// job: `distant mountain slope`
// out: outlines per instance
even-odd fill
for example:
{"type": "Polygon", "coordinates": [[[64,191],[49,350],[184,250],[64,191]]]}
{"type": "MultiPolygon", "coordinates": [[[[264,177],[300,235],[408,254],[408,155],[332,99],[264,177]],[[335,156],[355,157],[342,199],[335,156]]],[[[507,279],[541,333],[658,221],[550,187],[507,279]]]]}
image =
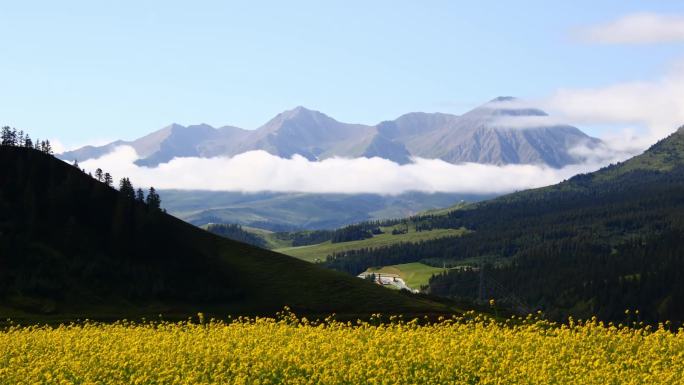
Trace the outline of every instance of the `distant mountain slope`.
{"type": "Polygon", "coordinates": [[[319,112],[298,107],[279,114],[268,122],[256,130],[251,131],[228,126],[217,129],[204,124],[186,127],[174,124],[147,136],[131,142],[117,141],[101,147],[93,147],[89,146],[60,154],[60,158],[68,161],[77,160],[81,161],[101,156],[121,145],[131,145],[142,158],[136,162],[140,165],[151,167],[167,162],[176,157],[199,157],[232,156],[248,151],[263,150],[275,155],[286,158],[298,154],[310,160],[324,159],[335,156],[354,157],[365,157],[379,156],[403,164],[409,162],[410,155],[404,145],[378,133],[375,127],[366,125],[341,123],[319,112]]]}
{"type": "Polygon", "coordinates": [[[500,301],[525,302],[529,307],[542,309],[552,318],[563,319],[569,315],[580,317],[598,316],[603,319],[621,322],[626,320],[625,309],[638,309],[642,320],[684,322],[684,127],[653,146],[643,154],[622,163],[588,174],[579,175],[557,185],[520,192],[421,218],[423,228],[466,228],[473,231],[455,239],[427,241],[419,245],[402,245],[337,254],[328,260],[328,266],[356,274],[372,266],[414,262],[421,262],[435,266],[473,266],[477,269],[456,269],[432,279],[430,286],[431,293],[450,297],[496,299],[500,301]],[[484,273],[478,270],[484,265],[484,273]]]}
{"type": "Polygon", "coordinates": [[[363,143],[370,141],[374,134],[374,128],[370,126],[341,123],[320,112],[309,110],[303,107],[299,107],[281,113],[259,128],[242,143],[238,147],[235,153],[253,150],[265,150],[272,154],[288,158],[297,153],[311,160],[326,158],[332,156],[350,154],[357,151],[359,156],[364,149],[363,143]]]}
{"type": "Polygon", "coordinates": [[[119,141],[100,147],[89,146],[61,154],[60,158],[70,161],[77,160],[82,161],[100,156],[120,145],[132,145],[141,157],[137,164],[151,167],[167,162],[175,157],[198,157],[233,156],[247,151],[263,150],[275,155],[288,158],[296,154],[315,160],[333,157],[381,157],[404,165],[414,157],[441,159],[451,163],[472,162],[492,164],[545,164],[556,168],[584,160],[572,151],[577,146],[597,146],[599,141],[588,136],[575,127],[549,123],[546,113],[540,110],[517,106],[515,99],[505,97],[496,99],[461,116],[438,113],[408,113],[392,121],[385,121],[375,126],[342,123],[322,113],[299,107],[281,113],[259,128],[251,131],[229,126],[215,129],[205,124],[186,127],[174,124],[142,138],[129,142],[119,141]]]}
{"type": "Polygon", "coordinates": [[[186,190],[164,190],[160,192],[167,208],[171,214],[199,226],[209,223],[233,223],[276,231],[331,229],[366,220],[398,218],[413,215],[421,211],[449,206],[463,200],[473,202],[492,197],[494,195],[483,195],[448,193],[425,193],[413,192],[396,195],[352,194],[275,193],[271,192],[251,193],[186,190]]]}
{"type": "Polygon", "coordinates": [[[595,147],[601,142],[585,134],[574,126],[552,124],[543,119],[549,115],[540,110],[516,106],[513,98],[500,97],[463,115],[443,126],[411,141],[407,146],[413,155],[425,158],[438,158],[451,163],[470,162],[492,164],[543,164],[558,168],[581,161],[581,157],[572,153],[572,149],[578,146],[595,147]]]}
{"type": "Polygon", "coordinates": [[[444,306],[395,292],[279,254],[219,237],[130,199],[65,163],[35,150],[3,146],[0,150],[0,295],[0,306],[3,316],[22,317],[52,316],[66,318],[84,317],[117,318],[163,313],[167,316],[188,316],[202,310],[223,317],[230,313],[272,313],[287,305],[302,313],[327,313],[366,314],[370,312],[397,313],[414,313],[444,311],[444,306]]]}
{"type": "MultiPolygon", "coordinates": [[[[146,152],[143,159],[139,159],[136,163],[141,166],[154,167],[161,163],[166,163],[176,157],[209,157],[223,155],[226,150],[231,143],[238,142],[246,137],[249,132],[239,128],[228,126],[217,129],[205,124],[185,127],[175,124],[169,127],[170,132],[150,151],[146,152]]],[[[141,145],[140,140],[134,142],[134,148],[141,145]]]]}
{"type": "Polygon", "coordinates": [[[438,113],[413,112],[405,114],[394,120],[382,122],[378,126],[380,133],[392,139],[396,139],[403,143],[411,143],[412,140],[423,134],[448,127],[458,122],[459,116],[450,114],[438,113]]]}

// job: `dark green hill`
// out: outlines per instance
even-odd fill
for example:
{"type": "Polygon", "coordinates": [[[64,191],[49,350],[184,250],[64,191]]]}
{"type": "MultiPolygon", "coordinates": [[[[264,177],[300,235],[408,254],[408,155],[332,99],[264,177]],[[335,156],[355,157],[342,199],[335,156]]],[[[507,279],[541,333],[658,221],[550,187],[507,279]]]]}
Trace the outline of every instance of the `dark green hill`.
{"type": "Polygon", "coordinates": [[[680,129],[639,156],[620,164],[610,166],[594,173],[579,175],[558,185],[512,194],[440,215],[424,217],[430,228],[468,228],[471,232],[459,238],[429,241],[414,245],[401,245],[379,249],[341,253],[328,259],[327,266],[356,274],[368,267],[418,261],[436,266],[471,265],[473,269],[452,270],[447,274],[433,278],[430,285],[431,293],[449,297],[509,300],[543,310],[552,317],[561,319],[569,315],[587,317],[595,314],[606,320],[625,321],[625,309],[640,309],[640,319],[684,321],[684,129],[680,129]],[[479,267],[485,265],[484,274],[480,274],[479,267]]]}
{"type": "Polygon", "coordinates": [[[216,315],[272,313],[288,305],[300,313],[319,314],[334,312],[347,314],[388,313],[421,313],[446,311],[442,305],[382,288],[355,278],[279,254],[219,237],[131,199],[56,158],[31,149],[3,146],[0,150],[0,317],[53,317],[66,319],[81,316],[116,318],[162,313],[168,316],[185,316],[201,310],[216,315]]]}

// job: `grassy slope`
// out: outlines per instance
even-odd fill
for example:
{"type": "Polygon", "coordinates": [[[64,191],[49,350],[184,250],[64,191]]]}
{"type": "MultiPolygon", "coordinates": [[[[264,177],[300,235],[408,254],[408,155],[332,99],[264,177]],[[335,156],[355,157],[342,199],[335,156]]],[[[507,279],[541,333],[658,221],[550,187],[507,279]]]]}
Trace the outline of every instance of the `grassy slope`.
{"type": "Polygon", "coordinates": [[[433,209],[427,210],[418,214],[418,216],[427,215],[437,216],[442,215],[446,215],[453,211],[458,210],[464,209],[468,204],[467,202],[463,201],[460,202],[456,204],[445,208],[433,209]]]}
{"type": "MultiPolygon", "coordinates": [[[[388,313],[421,313],[446,311],[446,307],[427,300],[389,291],[364,281],[280,254],[219,237],[165,214],[155,214],[153,227],[147,227],[148,234],[133,234],[131,239],[160,239],[170,256],[146,256],[132,259],[121,253],[138,248],[135,244],[111,246],[105,242],[87,242],[86,233],[109,240],[110,232],[98,230],[108,228],[116,218],[113,205],[121,199],[118,192],[103,185],[63,162],[33,150],[1,147],[0,163],[13,166],[0,169],[0,206],[10,211],[0,212],[0,250],[0,267],[11,266],[10,270],[0,270],[6,283],[0,292],[0,310],[5,314],[26,317],[68,319],[83,317],[110,319],[162,313],[182,317],[201,311],[222,316],[230,313],[269,314],[288,305],[302,313],[319,314],[334,312],[347,314],[388,313]],[[157,297],[141,295],[129,298],[124,294],[144,284],[136,281],[135,269],[150,271],[162,282],[184,282],[189,287],[217,282],[215,289],[221,290],[224,282],[226,287],[237,290],[239,295],[228,300],[209,303],[188,301],[167,296],[157,297]],[[43,273],[63,292],[58,295],[36,291],[29,296],[21,292],[17,274],[33,274],[31,264],[48,254],[54,264],[64,257],[60,273],[43,273]],[[108,288],[98,284],[97,279],[85,280],[82,270],[73,270],[84,257],[92,270],[106,274],[120,273],[109,268],[125,260],[127,270],[119,276],[131,278],[118,282],[116,295],[107,295],[108,288]],[[37,219],[17,226],[29,206],[25,206],[28,192],[34,205],[47,208],[31,214],[37,219]],[[78,255],[69,255],[69,249],[63,241],[68,237],[79,240],[78,255]],[[170,265],[175,269],[170,276],[155,272],[156,266],[170,265]],[[12,250],[22,250],[22,242],[30,242],[25,250],[40,250],[30,255],[12,254],[12,250]],[[182,275],[186,264],[195,270],[182,275]],[[70,191],[71,186],[78,186],[79,191],[70,191]],[[64,207],[73,207],[75,211],[69,211],[64,207]],[[180,251],[170,259],[175,249],[180,251]],[[27,238],[26,231],[34,234],[27,238]]],[[[158,244],[144,246],[153,251],[158,244]]]]}
{"type": "Polygon", "coordinates": [[[338,252],[357,249],[379,247],[402,243],[414,243],[427,240],[448,237],[458,236],[462,235],[465,231],[464,229],[439,229],[428,231],[417,232],[413,229],[409,229],[409,232],[405,234],[391,235],[391,228],[383,228],[384,234],[377,235],[372,238],[356,241],[336,243],[326,242],[315,245],[282,248],[275,251],[311,262],[316,262],[325,260],[326,256],[334,252],[338,252]]]}
{"type": "Polygon", "coordinates": [[[291,246],[291,241],[282,240],[275,236],[276,233],[268,230],[252,227],[246,226],[242,226],[243,230],[259,236],[266,242],[267,248],[271,250],[276,249],[287,247],[291,246]]]}
{"type": "Polygon", "coordinates": [[[379,267],[373,267],[366,270],[369,272],[375,272],[398,275],[405,281],[407,285],[413,289],[419,289],[423,286],[428,284],[429,279],[435,274],[443,273],[445,269],[430,266],[417,262],[409,263],[394,265],[379,267]]]}
{"type": "Polygon", "coordinates": [[[681,155],[684,154],[684,140],[680,139],[684,136],[684,127],[682,127],[668,140],[664,140],[659,142],[646,152],[623,163],[619,167],[615,167],[605,171],[596,174],[598,180],[614,177],[636,170],[650,170],[666,172],[672,170],[675,165],[681,164],[684,160],[681,155]]]}

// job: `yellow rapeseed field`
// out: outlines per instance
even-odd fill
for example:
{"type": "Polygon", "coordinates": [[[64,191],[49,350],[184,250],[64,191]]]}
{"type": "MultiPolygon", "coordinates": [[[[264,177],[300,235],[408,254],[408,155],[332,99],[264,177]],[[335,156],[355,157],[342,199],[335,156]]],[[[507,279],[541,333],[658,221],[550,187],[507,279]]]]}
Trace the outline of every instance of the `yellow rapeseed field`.
{"type": "Polygon", "coordinates": [[[242,318],[228,322],[215,321],[134,323],[124,321],[112,324],[92,323],[54,327],[40,326],[25,327],[11,326],[0,331],[0,383],[5,384],[289,384],[670,384],[684,384],[684,331],[668,331],[665,326],[652,329],[614,326],[592,321],[558,325],[532,318],[497,323],[472,314],[423,325],[415,321],[405,322],[395,318],[390,323],[368,322],[313,322],[286,315],[279,318],[242,318]]]}

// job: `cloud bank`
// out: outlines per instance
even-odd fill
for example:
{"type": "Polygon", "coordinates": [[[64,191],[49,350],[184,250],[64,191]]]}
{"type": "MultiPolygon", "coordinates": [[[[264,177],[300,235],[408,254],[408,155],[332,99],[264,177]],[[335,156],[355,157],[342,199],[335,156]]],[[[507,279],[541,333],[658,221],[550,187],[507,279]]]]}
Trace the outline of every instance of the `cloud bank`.
{"type": "Polygon", "coordinates": [[[133,163],[139,157],[131,146],[121,146],[103,157],[82,162],[80,166],[90,173],[99,167],[112,174],[116,180],[122,177],[129,177],[136,186],[151,186],[162,189],[186,189],[253,192],[264,191],[322,193],[372,193],[393,195],[410,191],[476,193],[503,193],[548,185],[564,180],[580,172],[594,171],[607,161],[602,159],[601,163],[590,163],[557,169],[544,166],[528,165],[509,165],[501,166],[470,163],[454,165],[440,160],[417,158],[413,164],[400,165],[382,158],[357,158],[353,159],[337,158],[313,161],[297,155],[289,159],[281,158],[262,151],[251,151],[232,157],[198,158],[177,158],[153,168],[139,167],[133,163]]]}
{"type": "Polygon", "coordinates": [[[623,137],[612,142],[616,144],[631,145],[643,148],[668,135],[684,124],[684,61],[672,66],[670,71],[659,79],[652,81],[638,81],[615,84],[604,87],[577,89],[560,89],[542,103],[545,109],[567,121],[579,124],[605,124],[627,128],[616,135],[623,137]],[[646,128],[646,133],[639,138],[635,138],[634,131],[640,127],[646,128]],[[628,140],[631,134],[633,140],[628,140]]]}
{"type": "Polygon", "coordinates": [[[678,15],[665,15],[653,13],[636,13],[627,15],[607,23],[590,27],[580,31],[579,35],[583,40],[591,42],[607,44],[646,44],[676,42],[684,42],[684,16],[678,15]]]}

